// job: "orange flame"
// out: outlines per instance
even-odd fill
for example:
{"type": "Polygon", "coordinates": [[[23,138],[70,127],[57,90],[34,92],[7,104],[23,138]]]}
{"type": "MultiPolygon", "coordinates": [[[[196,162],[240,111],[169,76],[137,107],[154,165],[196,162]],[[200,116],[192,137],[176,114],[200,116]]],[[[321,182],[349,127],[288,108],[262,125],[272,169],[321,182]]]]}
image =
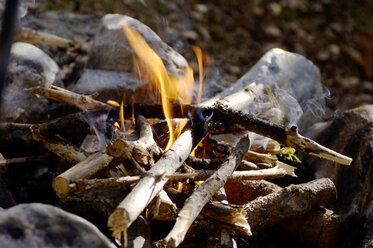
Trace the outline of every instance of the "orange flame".
{"type": "MultiPolygon", "coordinates": [[[[160,94],[163,112],[165,116],[170,133],[170,137],[167,145],[166,150],[169,148],[176,138],[176,135],[181,132],[182,126],[176,131],[171,119],[173,117],[172,108],[172,103],[177,101],[182,104],[190,104],[192,100],[193,96],[194,79],[193,78],[193,70],[188,66],[183,76],[177,77],[169,75],[161,59],[137,31],[132,29],[129,25],[124,25],[123,30],[129,43],[133,49],[136,55],[135,58],[135,66],[140,78],[147,78],[151,84],[154,84],[160,94]],[[140,75],[142,72],[147,76],[140,75]]],[[[200,75],[200,91],[202,88],[202,78],[200,75]]],[[[199,100],[200,98],[200,93],[199,94],[199,100]]],[[[202,66],[200,66],[201,71],[202,66]]]]}
{"type": "MultiPolygon", "coordinates": [[[[203,64],[204,60],[207,65],[206,66],[208,69],[210,60],[208,56],[202,52],[202,50],[200,47],[192,45],[191,47],[193,50],[196,56],[198,64],[199,72],[199,86],[197,99],[197,103],[199,103],[201,102],[203,86],[203,73],[204,63],[203,64]]],[[[208,74],[208,70],[207,73],[205,74],[208,74]]]]}

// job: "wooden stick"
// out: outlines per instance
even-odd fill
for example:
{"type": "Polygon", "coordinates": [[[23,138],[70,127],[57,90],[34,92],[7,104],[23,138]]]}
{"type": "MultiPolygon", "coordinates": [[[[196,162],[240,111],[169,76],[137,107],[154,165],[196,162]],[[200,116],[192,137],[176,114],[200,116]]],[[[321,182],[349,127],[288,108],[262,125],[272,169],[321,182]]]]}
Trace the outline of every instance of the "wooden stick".
{"type": "Polygon", "coordinates": [[[8,166],[8,165],[24,163],[32,162],[47,161],[47,158],[51,156],[47,155],[42,155],[40,156],[39,156],[21,157],[5,159],[6,158],[2,159],[1,158],[0,156],[0,167],[4,166],[8,166]]]}
{"type": "Polygon", "coordinates": [[[203,208],[216,192],[216,191],[220,189],[228,179],[228,178],[234,171],[238,166],[243,157],[249,149],[250,141],[247,134],[238,142],[235,150],[232,153],[219,169],[193,192],[193,193],[187,200],[183,207],[179,213],[175,224],[173,228],[167,236],[165,240],[170,247],[176,247],[183,241],[188,230],[190,226],[197,217],[203,208]]]}
{"type": "MultiPolygon", "coordinates": [[[[270,179],[283,177],[288,174],[286,170],[277,166],[274,167],[267,169],[256,170],[246,171],[234,171],[230,177],[229,175],[229,180],[249,180],[270,179]]],[[[213,175],[216,172],[212,170],[197,170],[192,173],[176,173],[172,175],[165,176],[170,180],[177,181],[182,181],[187,179],[191,179],[195,181],[202,181],[207,179],[213,175]]]]}
{"type": "Polygon", "coordinates": [[[70,193],[80,193],[87,190],[95,188],[100,188],[117,186],[130,185],[134,183],[137,183],[141,178],[141,176],[126,176],[124,177],[115,177],[99,179],[84,179],[80,178],[75,180],[72,180],[70,186],[70,193]]]}
{"type": "Polygon", "coordinates": [[[76,107],[84,111],[87,110],[107,108],[111,107],[109,105],[96,100],[92,97],[96,95],[84,95],[78,94],[56,86],[52,86],[51,88],[34,87],[27,90],[34,94],[45,97],[45,98],[60,102],[66,103],[76,107]]]}
{"type": "Polygon", "coordinates": [[[25,130],[29,131],[32,124],[17,123],[13,123],[7,122],[5,123],[0,123],[0,131],[5,132],[10,132],[16,130],[25,130]]]}
{"type": "Polygon", "coordinates": [[[323,178],[315,180],[303,184],[295,185],[291,185],[279,191],[269,194],[265,196],[259,197],[245,205],[244,208],[248,222],[253,230],[257,231],[266,227],[269,227],[290,216],[299,215],[306,213],[312,208],[332,202],[336,200],[337,194],[334,183],[329,178],[323,178]]]}
{"type": "Polygon", "coordinates": [[[51,34],[40,31],[27,28],[21,27],[16,35],[15,40],[20,42],[24,42],[34,44],[41,44],[55,46],[63,48],[70,47],[74,44],[73,41],[64,38],[51,34]]]}
{"type": "MultiPolygon", "coordinates": [[[[78,193],[94,188],[100,188],[117,186],[130,185],[138,182],[141,178],[141,176],[127,176],[123,177],[116,177],[100,179],[79,179],[71,181],[70,193],[78,193]]],[[[228,181],[233,180],[253,180],[268,179],[279,178],[289,174],[285,170],[276,166],[272,168],[268,169],[257,170],[251,171],[236,171],[229,177],[228,181]]],[[[215,173],[211,170],[201,170],[190,173],[175,173],[171,175],[165,175],[164,177],[172,181],[183,181],[187,179],[195,180],[196,181],[205,180],[215,173]]]]}
{"type": "Polygon", "coordinates": [[[117,239],[121,238],[121,234],[125,232],[131,224],[162,189],[168,179],[163,176],[173,174],[182,164],[191,152],[194,145],[198,144],[200,138],[192,136],[192,130],[188,127],[186,127],[185,131],[179,136],[169,149],[162,156],[140,181],[134,188],[118,206],[114,212],[110,216],[108,220],[108,226],[113,233],[112,235],[117,239]]]}
{"type": "MultiPolygon", "coordinates": [[[[225,159],[221,158],[208,159],[195,157],[190,155],[186,161],[186,164],[190,166],[195,169],[215,170],[223,163],[225,159]]],[[[261,169],[260,167],[253,163],[245,160],[242,160],[240,164],[240,168],[243,170],[257,170],[261,169]]]]}
{"type": "Polygon", "coordinates": [[[52,186],[56,193],[58,197],[63,198],[67,197],[71,192],[71,188],[70,183],[75,180],[80,179],[88,178],[109,165],[113,158],[113,157],[101,152],[99,152],[90,156],[85,160],[77,164],[55,178],[52,183],[52,186]]]}
{"type": "Polygon", "coordinates": [[[34,140],[42,144],[47,149],[61,158],[72,164],[78,163],[86,159],[90,155],[83,150],[77,147],[70,142],[64,139],[60,136],[56,134],[52,137],[45,137],[41,135],[40,130],[38,125],[36,125],[31,127],[32,136],[34,140]]]}

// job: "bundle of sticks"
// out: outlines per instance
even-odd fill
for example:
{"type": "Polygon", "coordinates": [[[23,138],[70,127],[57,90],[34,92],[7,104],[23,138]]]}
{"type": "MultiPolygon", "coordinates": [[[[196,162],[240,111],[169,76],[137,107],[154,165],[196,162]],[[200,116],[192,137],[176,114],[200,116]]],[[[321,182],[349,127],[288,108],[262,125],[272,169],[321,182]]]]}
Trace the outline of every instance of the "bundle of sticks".
{"type": "Polygon", "coordinates": [[[222,227],[222,242],[229,242],[229,229],[250,237],[252,232],[273,225],[290,216],[303,214],[314,208],[336,200],[336,190],[333,183],[328,179],[321,179],[284,188],[277,186],[267,187],[268,182],[261,180],[283,177],[287,175],[295,177],[294,167],[279,161],[276,156],[281,150],[279,144],[296,149],[305,153],[346,165],[351,164],[351,159],[325,147],[299,134],[296,127],[286,128],[249,114],[240,112],[253,97],[253,89],[244,89],[234,95],[196,105],[186,105],[174,104],[173,111],[175,123],[187,122],[182,132],[168,150],[163,151],[155,137],[153,131],[157,124],[151,125],[149,120],[156,118],[163,119],[162,106],[138,104],[117,107],[95,100],[93,95],[82,95],[54,86],[50,88],[33,88],[28,91],[43,97],[75,106],[83,111],[44,123],[29,125],[33,138],[52,152],[74,166],[53,179],[53,187],[58,197],[64,198],[71,194],[77,193],[94,188],[127,185],[133,189],[120,203],[108,219],[108,226],[115,238],[127,246],[126,232],[130,225],[147,209],[155,219],[175,221],[174,227],[164,239],[158,241],[157,246],[176,247],[180,245],[194,221],[199,218],[214,220],[222,227]],[[104,119],[103,124],[115,129],[107,116],[121,117],[128,120],[135,115],[136,128],[131,134],[120,129],[110,136],[111,142],[98,151],[80,148],[58,134],[59,129],[78,128],[87,129],[87,114],[98,116],[103,113],[104,119]],[[262,189],[261,197],[235,204],[238,200],[231,199],[233,194],[224,192],[234,182],[240,186],[235,188],[235,194],[251,194],[244,185],[256,185],[256,189],[262,189]],[[214,134],[234,132],[239,134],[239,141],[232,144],[220,144],[210,138],[214,134]],[[271,139],[266,147],[266,151],[251,138],[253,133],[259,134],[271,139]],[[122,176],[97,177],[98,173],[111,168],[119,168],[122,176]],[[200,155],[192,157],[191,152],[200,155]],[[195,190],[190,190],[192,184],[195,190]]]}

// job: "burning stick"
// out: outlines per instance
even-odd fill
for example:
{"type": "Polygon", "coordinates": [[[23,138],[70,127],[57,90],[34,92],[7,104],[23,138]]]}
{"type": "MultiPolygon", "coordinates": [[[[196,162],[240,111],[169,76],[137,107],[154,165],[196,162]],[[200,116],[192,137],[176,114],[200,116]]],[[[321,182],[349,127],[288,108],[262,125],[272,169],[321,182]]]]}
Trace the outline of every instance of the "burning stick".
{"type": "Polygon", "coordinates": [[[113,236],[118,239],[120,239],[122,232],[126,241],[126,231],[131,224],[162,189],[165,184],[168,180],[165,175],[173,174],[182,164],[188,156],[192,150],[194,145],[198,143],[201,137],[193,137],[191,128],[186,128],[184,132],[180,135],[172,145],[157,162],[147,173],[134,188],[118,206],[114,212],[110,216],[108,220],[108,226],[113,232],[113,236]]]}
{"type": "MultiPolygon", "coordinates": [[[[190,106],[192,105],[183,105],[183,109],[180,110],[180,105],[176,104],[171,107],[175,118],[184,118],[186,113],[198,113],[202,116],[212,116],[212,120],[216,122],[222,123],[228,126],[242,129],[257,133],[273,139],[286,146],[292,147],[305,153],[336,162],[344,165],[348,165],[351,163],[352,159],[321,145],[314,141],[299,134],[296,127],[287,128],[274,124],[251,115],[232,110],[219,102],[212,107],[205,108],[190,106]]],[[[134,109],[135,114],[141,114],[147,117],[158,117],[163,118],[164,114],[161,105],[152,105],[136,104],[133,106],[125,106],[124,111],[124,117],[131,117],[134,109]]],[[[109,105],[103,103],[96,105],[99,108],[105,108],[109,105]]]]}
{"type": "Polygon", "coordinates": [[[55,100],[55,101],[67,103],[80,109],[84,111],[87,110],[107,108],[109,107],[109,105],[96,100],[94,98],[98,94],[88,95],[84,95],[78,94],[56,86],[51,86],[51,88],[45,88],[37,87],[26,89],[36,95],[42,96],[48,99],[55,100]]]}
{"type": "Polygon", "coordinates": [[[71,188],[70,183],[75,180],[80,179],[88,178],[109,165],[113,158],[105,153],[98,152],[90,156],[85,160],[77,164],[55,178],[54,179],[52,185],[53,189],[55,190],[58,197],[63,198],[67,197],[71,192],[71,188]]]}
{"type": "Polygon", "coordinates": [[[228,178],[234,171],[238,166],[243,157],[249,149],[250,141],[247,134],[238,142],[236,148],[220,168],[210,177],[201,185],[193,193],[187,200],[182,209],[179,213],[175,224],[172,230],[167,236],[165,240],[170,247],[176,247],[183,241],[186,234],[190,226],[199,214],[202,209],[215,193],[217,191],[221,188],[228,179],[228,178]]]}
{"type": "Polygon", "coordinates": [[[292,147],[305,153],[336,162],[341,164],[348,165],[351,163],[352,159],[323,146],[314,141],[299,134],[297,128],[294,126],[290,128],[285,128],[257,118],[251,115],[246,115],[240,112],[235,112],[223,106],[218,105],[209,111],[205,110],[203,111],[207,113],[203,115],[208,117],[212,110],[214,114],[213,119],[215,121],[234,126],[254,132],[273,139],[286,146],[292,147]]]}
{"type": "Polygon", "coordinates": [[[307,212],[312,208],[332,202],[336,200],[337,194],[335,186],[331,180],[326,178],[322,178],[298,185],[291,185],[281,190],[256,199],[248,203],[243,207],[246,212],[246,217],[252,229],[256,231],[273,225],[290,216],[303,214],[307,212]]]}
{"type": "Polygon", "coordinates": [[[60,136],[56,134],[52,137],[45,137],[41,135],[40,129],[38,125],[32,125],[31,128],[32,136],[34,140],[40,143],[49,150],[61,158],[72,164],[78,163],[84,160],[88,157],[88,153],[77,147],[70,142],[64,139],[60,136]]]}
{"type": "Polygon", "coordinates": [[[34,44],[41,44],[55,46],[63,48],[70,47],[74,44],[73,41],[64,38],[51,34],[31,29],[27,28],[21,27],[15,37],[16,41],[29,43],[34,44]]]}
{"type": "MultiPolygon", "coordinates": [[[[228,127],[241,129],[257,133],[275,140],[284,145],[290,147],[292,147],[305,153],[336,162],[344,165],[348,165],[351,163],[352,159],[321,145],[314,141],[299,134],[296,127],[287,128],[261,119],[249,114],[244,114],[241,112],[234,111],[222,105],[217,104],[212,107],[206,108],[201,108],[188,105],[183,105],[183,109],[180,111],[180,105],[173,105],[172,111],[175,118],[180,118],[185,117],[185,113],[198,113],[198,115],[203,117],[210,116],[213,122],[222,123],[228,127]]],[[[140,113],[146,117],[163,117],[162,107],[159,105],[153,105],[135,104],[134,107],[135,114],[140,113]]],[[[131,105],[124,108],[124,116],[130,117],[133,109],[131,105]]]]}

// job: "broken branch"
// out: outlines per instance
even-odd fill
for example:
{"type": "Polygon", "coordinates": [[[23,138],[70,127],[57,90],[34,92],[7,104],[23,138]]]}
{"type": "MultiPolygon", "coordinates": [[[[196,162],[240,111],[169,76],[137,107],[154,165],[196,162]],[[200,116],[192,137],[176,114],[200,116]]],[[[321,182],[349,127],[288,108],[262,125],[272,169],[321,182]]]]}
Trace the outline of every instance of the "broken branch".
{"type": "Polygon", "coordinates": [[[84,111],[87,110],[107,108],[109,107],[109,105],[96,100],[93,97],[93,95],[84,95],[78,94],[56,86],[52,85],[51,88],[46,88],[36,87],[28,89],[27,90],[34,94],[45,97],[45,98],[60,102],[66,103],[76,107],[84,111]]]}
{"type": "Polygon", "coordinates": [[[50,45],[59,47],[64,48],[72,46],[74,44],[73,41],[64,38],[51,34],[40,31],[27,28],[21,27],[18,31],[15,38],[16,41],[29,43],[34,44],[39,44],[50,45]]]}
{"type": "Polygon", "coordinates": [[[248,135],[245,135],[237,144],[236,148],[228,158],[218,170],[202,184],[199,186],[187,200],[179,213],[175,224],[173,228],[167,236],[165,240],[170,247],[176,247],[183,241],[190,226],[197,217],[206,204],[212,197],[224,184],[228,179],[228,178],[238,166],[243,157],[249,149],[250,141],[248,135]]]}
{"type": "Polygon", "coordinates": [[[55,191],[58,197],[63,198],[67,197],[71,192],[72,186],[70,186],[70,183],[75,180],[88,178],[109,165],[113,158],[113,157],[101,152],[99,152],[90,156],[85,160],[77,164],[58,176],[53,179],[52,186],[55,191]]]}

